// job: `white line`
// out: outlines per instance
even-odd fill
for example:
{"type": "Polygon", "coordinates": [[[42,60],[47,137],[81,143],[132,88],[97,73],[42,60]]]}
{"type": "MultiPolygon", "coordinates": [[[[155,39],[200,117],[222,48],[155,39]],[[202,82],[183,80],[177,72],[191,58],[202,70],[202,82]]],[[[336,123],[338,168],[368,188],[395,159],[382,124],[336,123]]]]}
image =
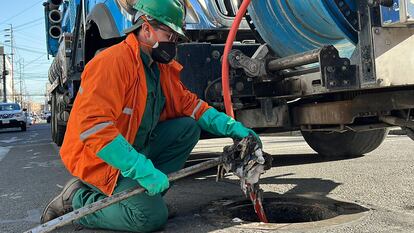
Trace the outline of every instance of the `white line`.
{"type": "Polygon", "coordinates": [[[0,162],[3,160],[10,150],[10,147],[0,147],[0,162]]]}

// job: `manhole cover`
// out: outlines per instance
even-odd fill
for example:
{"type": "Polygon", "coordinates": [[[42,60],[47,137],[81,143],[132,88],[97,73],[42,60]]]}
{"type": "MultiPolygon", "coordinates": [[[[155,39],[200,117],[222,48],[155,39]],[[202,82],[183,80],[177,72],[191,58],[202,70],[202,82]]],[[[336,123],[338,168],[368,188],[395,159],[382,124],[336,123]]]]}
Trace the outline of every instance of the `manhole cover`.
{"type": "Polygon", "coordinates": [[[212,224],[229,225],[239,225],[239,227],[256,227],[269,229],[282,227],[287,229],[298,228],[305,228],[341,224],[347,222],[353,221],[362,217],[364,212],[369,210],[354,203],[344,202],[326,198],[311,198],[300,196],[283,196],[274,197],[265,197],[263,201],[265,211],[270,224],[258,223],[259,221],[250,200],[238,198],[223,199],[215,202],[203,209],[203,214],[212,224]]]}

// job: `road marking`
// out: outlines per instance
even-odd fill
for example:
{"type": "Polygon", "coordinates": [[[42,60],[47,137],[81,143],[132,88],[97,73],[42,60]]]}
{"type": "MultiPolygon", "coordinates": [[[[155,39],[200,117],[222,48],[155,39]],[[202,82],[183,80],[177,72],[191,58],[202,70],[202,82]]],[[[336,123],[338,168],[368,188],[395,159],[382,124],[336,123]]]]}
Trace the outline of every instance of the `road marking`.
{"type": "Polygon", "coordinates": [[[0,162],[3,160],[10,150],[10,147],[0,147],[0,162]]]}
{"type": "Polygon", "coordinates": [[[0,142],[7,143],[11,143],[23,140],[21,139],[16,138],[18,137],[12,137],[12,138],[4,140],[0,140],[0,142]]]}

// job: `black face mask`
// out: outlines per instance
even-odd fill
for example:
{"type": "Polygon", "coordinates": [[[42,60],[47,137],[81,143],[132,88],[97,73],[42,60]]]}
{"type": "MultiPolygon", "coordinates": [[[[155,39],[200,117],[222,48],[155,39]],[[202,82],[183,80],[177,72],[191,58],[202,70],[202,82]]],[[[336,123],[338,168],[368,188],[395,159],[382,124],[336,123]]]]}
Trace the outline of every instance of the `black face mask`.
{"type": "Polygon", "coordinates": [[[158,46],[152,48],[151,56],[154,61],[165,64],[169,63],[176,55],[176,49],[177,45],[176,42],[158,42],[158,46]]]}

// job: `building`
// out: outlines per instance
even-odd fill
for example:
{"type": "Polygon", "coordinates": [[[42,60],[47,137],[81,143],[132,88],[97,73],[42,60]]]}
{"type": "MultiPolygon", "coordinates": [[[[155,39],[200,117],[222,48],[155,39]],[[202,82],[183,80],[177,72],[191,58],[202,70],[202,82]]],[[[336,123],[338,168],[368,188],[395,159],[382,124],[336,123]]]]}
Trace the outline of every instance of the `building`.
{"type": "MultiPolygon", "coordinates": [[[[12,70],[13,68],[9,57],[6,53],[4,56],[5,51],[3,46],[0,46],[0,74],[3,74],[3,70],[6,70],[6,92],[7,102],[13,102],[15,101],[14,97],[15,93],[13,89],[13,74],[12,70]]],[[[3,76],[1,76],[0,83],[0,100],[2,103],[4,94],[3,87],[3,76]]]]}

